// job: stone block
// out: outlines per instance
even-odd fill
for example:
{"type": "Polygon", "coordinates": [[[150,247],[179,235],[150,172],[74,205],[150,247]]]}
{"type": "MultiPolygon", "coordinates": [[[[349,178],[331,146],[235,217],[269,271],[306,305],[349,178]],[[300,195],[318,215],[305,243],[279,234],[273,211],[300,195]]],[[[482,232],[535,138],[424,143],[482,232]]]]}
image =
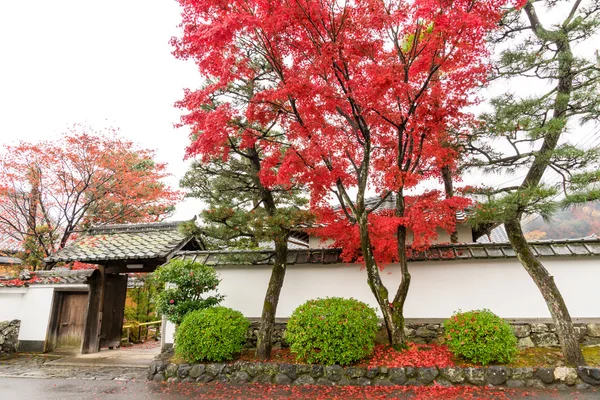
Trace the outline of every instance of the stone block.
{"type": "Polygon", "coordinates": [[[296,365],[292,364],[281,364],[279,370],[281,373],[286,375],[292,380],[296,379],[297,375],[296,365]]]}
{"type": "Polygon", "coordinates": [[[590,323],[586,325],[587,335],[591,337],[598,338],[600,338],[600,324],[590,323]]]}
{"type": "Polygon", "coordinates": [[[334,384],[334,382],[324,377],[321,377],[316,380],[316,384],[318,385],[327,386],[333,386],[334,384]]]}
{"type": "Polygon", "coordinates": [[[374,368],[369,368],[366,372],[365,376],[370,379],[372,379],[378,375],[380,371],[378,367],[372,367],[374,368]]]}
{"type": "Polygon", "coordinates": [[[151,379],[156,382],[161,382],[165,380],[165,377],[163,373],[158,373],[151,379]]]}
{"type": "Polygon", "coordinates": [[[590,367],[584,366],[586,367],[578,367],[578,374],[582,381],[588,384],[596,386],[600,385],[600,368],[596,367],[590,367]]]}
{"type": "Polygon", "coordinates": [[[548,333],[532,333],[530,337],[533,341],[537,347],[555,347],[559,346],[559,342],[556,334],[547,332],[548,333]]]}
{"type": "Polygon", "coordinates": [[[178,369],[177,371],[177,375],[180,379],[183,378],[187,377],[191,368],[192,367],[188,364],[181,364],[178,369]]]}
{"type": "Polygon", "coordinates": [[[571,386],[575,384],[577,380],[578,376],[577,370],[575,368],[565,367],[558,367],[554,369],[554,375],[555,379],[567,384],[567,385],[571,386]]]}
{"type": "Polygon", "coordinates": [[[197,378],[196,381],[198,383],[202,383],[200,384],[212,382],[214,380],[213,376],[212,376],[208,374],[203,374],[197,378]]]}
{"type": "Polygon", "coordinates": [[[324,376],[328,379],[333,381],[336,382],[340,381],[344,374],[344,371],[342,367],[338,365],[335,365],[331,366],[326,366],[324,369],[324,376]]]}
{"type": "Polygon", "coordinates": [[[480,368],[466,368],[465,371],[465,375],[468,382],[474,385],[484,385],[485,383],[485,370],[480,368]]]}
{"type": "Polygon", "coordinates": [[[358,377],[355,381],[356,384],[360,386],[370,386],[371,384],[371,380],[365,377],[358,377]]]}
{"type": "Polygon", "coordinates": [[[540,379],[543,383],[549,384],[553,383],[555,378],[554,375],[554,370],[551,368],[539,368],[535,373],[536,377],[540,379]]]}
{"type": "Polygon", "coordinates": [[[531,331],[531,329],[530,325],[526,324],[521,324],[519,325],[512,325],[512,328],[514,333],[517,338],[524,338],[530,335],[531,331]]]}
{"type": "Polygon", "coordinates": [[[530,324],[532,334],[533,333],[541,333],[548,332],[549,330],[548,326],[546,324],[542,323],[534,323],[530,324]]]}
{"type": "Polygon", "coordinates": [[[179,366],[176,364],[169,364],[166,369],[165,374],[166,377],[173,377],[177,375],[178,369],[179,366]]]}
{"type": "Polygon", "coordinates": [[[387,377],[383,376],[378,376],[372,382],[374,386],[392,386],[396,385],[396,384],[390,381],[387,377]]]}
{"type": "Polygon", "coordinates": [[[436,377],[438,376],[439,372],[436,367],[430,367],[428,368],[419,368],[417,372],[417,380],[424,385],[427,385],[433,382],[436,377]]]}
{"type": "Polygon", "coordinates": [[[506,385],[507,387],[512,388],[521,388],[525,386],[525,385],[524,381],[520,380],[516,380],[512,379],[514,380],[507,380],[506,385]]]}
{"type": "Polygon", "coordinates": [[[489,366],[486,371],[486,380],[488,384],[495,385],[501,385],[507,381],[509,374],[507,368],[500,366],[489,366]]]}
{"type": "Polygon", "coordinates": [[[204,364],[196,364],[194,365],[193,365],[188,374],[188,376],[193,378],[197,378],[203,374],[206,368],[204,364]]]}
{"type": "Polygon", "coordinates": [[[388,377],[390,381],[391,382],[398,385],[402,385],[407,382],[407,377],[406,370],[403,368],[390,368],[388,372],[388,377]]]}
{"type": "Polygon", "coordinates": [[[214,377],[222,373],[224,368],[225,368],[225,364],[215,363],[211,363],[213,364],[207,364],[205,370],[206,372],[214,377]]]}
{"type": "Polygon", "coordinates": [[[293,382],[291,378],[286,374],[282,373],[279,373],[275,376],[274,381],[276,384],[287,385],[292,383],[293,382]]]}
{"type": "Polygon", "coordinates": [[[518,348],[524,349],[525,348],[530,348],[535,347],[535,345],[531,338],[532,337],[525,337],[523,338],[519,338],[517,344],[518,348]]]}
{"type": "Polygon", "coordinates": [[[525,380],[525,386],[529,388],[542,389],[546,388],[545,387],[543,383],[539,380],[535,379],[525,380]]]}
{"type": "Polygon", "coordinates": [[[465,371],[461,368],[448,367],[440,370],[441,376],[445,379],[453,383],[463,383],[466,379],[465,375],[465,371]]]}
{"type": "Polygon", "coordinates": [[[307,374],[303,375],[301,375],[294,381],[294,385],[313,385],[315,382],[315,378],[307,374]]]}
{"type": "Polygon", "coordinates": [[[350,367],[346,368],[346,375],[351,378],[357,378],[362,377],[366,375],[366,370],[365,368],[357,367],[350,367]]]}
{"type": "Polygon", "coordinates": [[[242,384],[246,383],[250,381],[250,377],[248,373],[244,371],[237,371],[231,375],[230,380],[233,383],[238,384],[242,384]]]}
{"type": "Polygon", "coordinates": [[[419,327],[416,331],[416,336],[417,336],[421,338],[433,338],[437,337],[437,333],[433,330],[431,330],[426,327],[419,327]]]}

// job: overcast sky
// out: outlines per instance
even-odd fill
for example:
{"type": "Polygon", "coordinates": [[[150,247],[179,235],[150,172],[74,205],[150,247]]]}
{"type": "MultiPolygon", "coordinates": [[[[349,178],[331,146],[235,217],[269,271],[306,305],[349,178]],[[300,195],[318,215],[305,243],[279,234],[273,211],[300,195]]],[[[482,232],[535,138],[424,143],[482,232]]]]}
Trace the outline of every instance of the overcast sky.
{"type": "MultiPolygon", "coordinates": [[[[188,142],[188,130],[173,128],[181,113],[172,105],[182,97],[184,87],[196,88],[201,81],[194,65],[175,59],[171,54],[170,38],[178,34],[179,6],[175,0],[146,1],[140,0],[53,0],[30,0],[26,1],[0,1],[0,145],[18,140],[34,141],[57,137],[72,123],[87,123],[96,128],[111,126],[120,128],[122,135],[146,148],[157,149],[157,160],[168,162],[170,171],[174,176],[170,183],[176,186],[187,167],[183,161],[184,149],[188,142]]],[[[175,219],[191,219],[198,205],[188,203],[178,208],[175,219]]]]}
{"type": "MultiPolygon", "coordinates": [[[[188,130],[173,128],[181,113],[172,105],[182,97],[184,87],[197,88],[201,82],[194,64],[175,59],[171,54],[170,37],[178,35],[179,5],[175,0],[102,0],[43,0],[13,1],[3,0],[0,4],[0,145],[18,140],[36,141],[58,136],[74,123],[86,123],[97,129],[107,126],[120,127],[122,135],[146,148],[157,149],[157,159],[168,163],[173,176],[170,182],[175,187],[187,168],[183,160],[184,150],[188,142],[188,130]]],[[[189,201],[179,206],[173,219],[189,219],[198,211],[199,203],[189,201]]],[[[504,183],[512,177],[495,177],[498,183],[504,183]]],[[[567,9],[556,10],[556,17],[562,18],[567,9]]],[[[529,91],[532,85],[523,85],[529,91]]]]}

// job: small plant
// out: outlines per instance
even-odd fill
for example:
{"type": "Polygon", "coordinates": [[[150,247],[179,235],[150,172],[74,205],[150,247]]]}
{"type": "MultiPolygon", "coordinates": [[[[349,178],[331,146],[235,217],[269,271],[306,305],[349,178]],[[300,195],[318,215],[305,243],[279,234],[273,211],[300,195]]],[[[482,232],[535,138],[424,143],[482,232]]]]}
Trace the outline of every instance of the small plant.
{"type": "Polygon", "coordinates": [[[238,311],[221,306],[190,312],[183,320],[176,332],[175,345],[175,354],[190,363],[202,361],[214,361],[218,362],[233,359],[234,355],[242,351],[249,327],[249,321],[238,311]]]}
{"type": "Polygon", "coordinates": [[[517,340],[509,324],[489,310],[484,309],[461,313],[456,313],[444,323],[446,342],[452,353],[469,361],[485,365],[492,363],[510,363],[517,354],[517,340]]]}
{"type": "Polygon", "coordinates": [[[212,267],[186,260],[176,259],[156,270],[153,274],[154,279],[163,286],[169,284],[174,286],[165,289],[155,295],[156,308],[159,313],[165,315],[168,320],[176,324],[180,324],[185,316],[192,311],[199,310],[218,305],[224,297],[216,293],[217,286],[220,282],[215,271],[212,267]]]}
{"type": "Polygon", "coordinates": [[[290,350],[300,359],[310,363],[335,364],[348,364],[361,359],[371,354],[373,350],[375,337],[378,330],[378,322],[375,310],[364,303],[354,299],[334,298],[310,300],[296,309],[290,318],[287,325],[286,338],[290,346],[290,350]]]}

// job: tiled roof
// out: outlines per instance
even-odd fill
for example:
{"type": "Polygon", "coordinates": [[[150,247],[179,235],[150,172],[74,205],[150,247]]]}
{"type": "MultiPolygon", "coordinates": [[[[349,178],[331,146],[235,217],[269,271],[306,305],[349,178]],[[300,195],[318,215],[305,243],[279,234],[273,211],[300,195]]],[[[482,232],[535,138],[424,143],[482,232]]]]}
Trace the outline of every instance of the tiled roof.
{"type": "Polygon", "coordinates": [[[63,270],[41,271],[32,272],[29,279],[12,278],[4,277],[0,277],[0,288],[5,287],[18,287],[38,285],[75,284],[85,284],[95,271],[93,268],[88,270],[63,270]]]}
{"type": "Polygon", "coordinates": [[[482,236],[477,239],[477,243],[504,243],[508,242],[508,236],[505,229],[504,225],[502,224],[491,230],[490,233],[482,236]]]}
{"type": "Polygon", "coordinates": [[[180,222],[164,223],[133,224],[121,225],[109,225],[92,228],[84,235],[73,243],[44,260],[46,263],[67,262],[76,261],[92,263],[111,260],[155,259],[164,260],[174,252],[178,250],[190,240],[178,231],[180,222]]]}
{"type": "Polygon", "coordinates": [[[0,253],[16,253],[23,250],[20,241],[8,235],[0,233],[0,253]]]}
{"type": "Polygon", "coordinates": [[[0,264],[22,264],[22,260],[18,258],[12,257],[10,257],[0,256],[0,264]]]}
{"type": "MultiPolygon", "coordinates": [[[[424,252],[412,251],[408,259],[413,262],[424,261],[443,261],[458,260],[515,258],[516,256],[509,243],[468,243],[466,244],[434,245],[424,252]]],[[[265,265],[273,263],[274,251],[233,251],[225,252],[203,251],[193,251],[191,252],[178,252],[177,257],[212,265],[265,265]]],[[[581,239],[579,240],[543,241],[531,242],[530,246],[536,256],[541,257],[572,256],[600,256],[600,239],[581,239]]],[[[341,249],[312,249],[308,250],[288,250],[288,264],[327,264],[343,262],[340,259],[341,249]]]]}

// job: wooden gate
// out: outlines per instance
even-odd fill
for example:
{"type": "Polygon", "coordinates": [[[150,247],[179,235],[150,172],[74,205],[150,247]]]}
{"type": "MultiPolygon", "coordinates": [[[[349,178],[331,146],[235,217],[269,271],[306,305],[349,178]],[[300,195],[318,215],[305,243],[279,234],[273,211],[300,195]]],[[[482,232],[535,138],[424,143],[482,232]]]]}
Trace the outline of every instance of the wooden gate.
{"type": "Polygon", "coordinates": [[[56,292],[55,296],[54,320],[51,325],[51,337],[49,343],[49,350],[56,348],[67,349],[65,348],[79,349],[83,340],[88,302],[88,292],[56,292]]]}
{"type": "Polygon", "coordinates": [[[112,348],[120,346],[126,296],[128,275],[106,274],[106,284],[104,292],[103,314],[102,319],[101,333],[100,348],[107,347],[112,348]]]}

